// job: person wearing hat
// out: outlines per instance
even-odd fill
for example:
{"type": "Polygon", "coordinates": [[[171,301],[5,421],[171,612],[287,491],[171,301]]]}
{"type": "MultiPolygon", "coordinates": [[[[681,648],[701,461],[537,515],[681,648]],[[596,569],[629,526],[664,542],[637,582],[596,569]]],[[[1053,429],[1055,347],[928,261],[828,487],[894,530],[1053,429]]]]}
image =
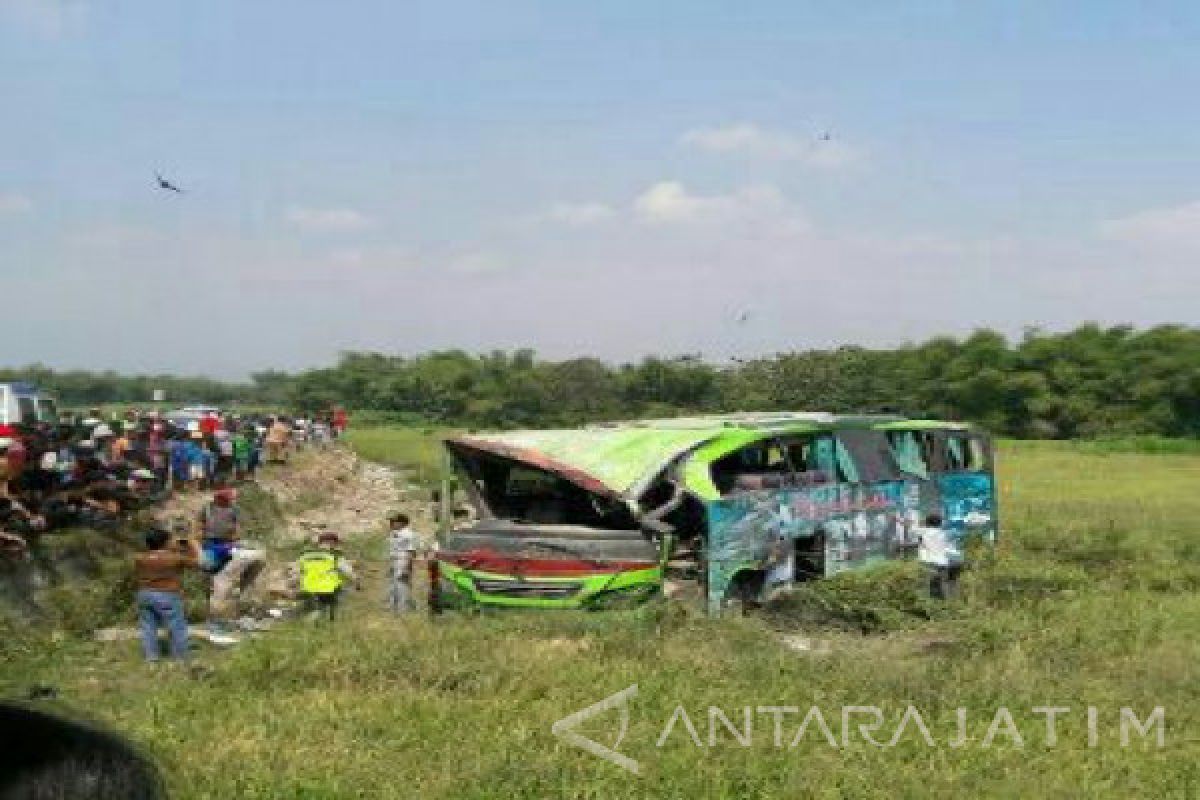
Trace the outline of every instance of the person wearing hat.
{"type": "Polygon", "coordinates": [[[111,427],[106,423],[100,422],[93,430],[91,439],[94,441],[97,452],[106,461],[112,459],[113,456],[112,447],[115,441],[115,435],[111,427]]]}
{"type": "Polygon", "coordinates": [[[103,423],[102,414],[100,408],[91,408],[79,424],[82,430],[80,432],[84,438],[92,438],[94,429],[98,426],[103,423]]]}
{"type": "Polygon", "coordinates": [[[182,595],[182,574],[185,570],[198,568],[200,559],[199,547],[193,539],[176,539],[164,528],[156,526],[145,534],[146,551],[136,555],[134,559],[134,574],[137,586],[136,601],[144,658],[152,663],[161,657],[158,635],[160,626],[166,628],[169,635],[171,658],[183,660],[188,658],[188,631],[182,595]],[[174,539],[175,548],[168,547],[174,539]]]}
{"type": "Polygon", "coordinates": [[[143,507],[153,501],[156,495],[157,477],[149,468],[135,468],[130,471],[126,480],[126,489],[131,502],[137,507],[143,507]]]}
{"type": "Polygon", "coordinates": [[[337,533],[325,531],[315,536],[315,545],[301,554],[295,565],[299,580],[301,593],[314,616],[326,615],[331,622],[335,619],[338,604],[347,582],[353,582],[356,589],[362,589],[350,562],[342,556],[340,546],[341,540],[337,533]]]}
{"type": "Polygon", "coordinates": [[[236,605],[235,590],[240,587],[246,565],[242,561],[235,559],[237,541],[239,537],[240,517],[235,501],[236,493],[231,489],[226,488],[215,491],[211,500],[198,514],[196,526],[201,537],[202,562],[205,572],[212,576],[209,609],[210,637],[230,637],[229,622],[236,615],[236,605]]]}

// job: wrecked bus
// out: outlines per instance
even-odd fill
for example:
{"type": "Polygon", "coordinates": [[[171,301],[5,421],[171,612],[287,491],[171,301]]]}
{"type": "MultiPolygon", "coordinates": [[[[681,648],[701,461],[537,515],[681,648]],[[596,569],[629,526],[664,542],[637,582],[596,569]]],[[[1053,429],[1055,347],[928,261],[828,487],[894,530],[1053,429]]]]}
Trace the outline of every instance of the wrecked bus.
{"type": "Polygon", "coordinates": [[[478,516],[472,524],[443,531],[432,567],[431,604],[435,609],[484,606],[601,609],[631,606],[660,593],[667,573],[697,580],[710,612],[733,603],[754,602],[777,588],[912,553],[912,532],[926,513],[939,512],[952,536],[996,538],[995,487],[991,441],[984,432],[966,424],[890,416],[796,412],[725,415],[605,424],[576,429],[462,435],[445,441],[448,465],[478,516]]]}

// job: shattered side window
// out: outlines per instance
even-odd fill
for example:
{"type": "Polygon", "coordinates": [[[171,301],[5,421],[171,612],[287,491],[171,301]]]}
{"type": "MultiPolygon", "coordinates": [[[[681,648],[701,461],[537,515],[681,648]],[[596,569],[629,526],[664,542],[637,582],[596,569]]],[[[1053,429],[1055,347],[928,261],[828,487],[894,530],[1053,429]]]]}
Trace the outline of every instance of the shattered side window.
{"type": "Polygon", "coordinates": [[[890,439],[885,433],[877,430],[848,428],[837,432],[838,444],[845,449],[852,460],[851,469],[843,468],[848,481],[867,483],[902,480],[909,474],[900,468],[890,439]]]}
{"type": "Polygon", "coordinates": [[[855,483],[861,480],[859,467],[852,452],[831,433],[784,436],[753,443],[713,462],[711,472],[714,484],[722,496],[738,491],[749,491],[834,483],[855,483]]]}
{"type": "Polygon", "coordinates": [[[860,478],[856,463],[848,450],[840,440],[835,440],[835,455],[839,482],[858,483],[860,478]]]}
{"type": "Polygon", "coordinates": [[[839,473],[836,444],[832,435],[821,435],[815,439],[813,451],[815,456],[813,466],[828,476],[830,480],[836,481],[841,479],[839,473]]]}
{"type": "Polygon", "coordinates": [[[799,481],[802,485],[817,483],[844,482],[855,482],[859,480],[857,465],[853,457],[840,441],[830,433],[787,437],[783,441],[791,463],[794,469],[801,477],[799,481]]]}
{"type": "Polygon", "coordinates": [[[713,482],[722,495],[739,490],[751,490],[765,488],[770,484],[779,483],[778,477],[787,475],[790,470],[786,453],[776,440],[770,439],[749,444],[713,462],[710,469],[713,482]]]}
{"type": "Polygon", "coordinates": [[[926,480],[929,476],[929,465],[920,439],[916,431],[892,431],[887,435],[898,466],[905,472],[926,480]]]}
{"type": "Polygon", "coordinates": [[[945,454],[947,471],[982,471],[986,469],[986,459],[980,440],[961,434],[953,434],[945,437],[945,454]]]}
{"type": "Polygon", "coordinates": [[[983,437],[977,436],[973,436],[968,439],[972,468],[977,471],[988,471],[990,462],[988,443],[983,437]]]}

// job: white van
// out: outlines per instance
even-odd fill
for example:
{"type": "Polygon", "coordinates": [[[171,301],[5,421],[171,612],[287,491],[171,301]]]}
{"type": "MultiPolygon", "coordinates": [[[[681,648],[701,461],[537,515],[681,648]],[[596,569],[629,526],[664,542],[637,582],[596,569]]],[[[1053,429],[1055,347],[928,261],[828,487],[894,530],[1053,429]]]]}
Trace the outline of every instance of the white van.
{"type": "Polygon", "coordinates": [[[7,449],[20,434],[22,427],[35,425],[39,423],[57,424],[58,416],[55,402],[52,396],[29,383],[14,382],[0,384],[0,449],[7,449]]]}

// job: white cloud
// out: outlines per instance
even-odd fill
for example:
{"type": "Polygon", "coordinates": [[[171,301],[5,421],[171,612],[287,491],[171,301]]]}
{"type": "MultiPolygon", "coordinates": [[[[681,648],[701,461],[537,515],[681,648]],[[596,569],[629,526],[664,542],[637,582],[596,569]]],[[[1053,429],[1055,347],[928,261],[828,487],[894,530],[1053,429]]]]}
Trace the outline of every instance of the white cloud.
{"type": "Polygon", "coordinates": [[[689,193],[681,183],[670,181],[663,181],[653,185],[635,199],[634,206],[635,210],[640,217],[650,222],[671,222],[692,219],[721,202],[718,198],[697,197],[689,193]]]}
{"type": "Polygon", "coordinates": [[[772,161],[793,161],[813,168],[834,169],[851,166],[862,161],[863,155],[858,149],[838,140],[804,136],[782,131],[769,130],[750,123],[737,123],[722,126],[694,129],[685,133],[680,139],[684,145],[712,153],[734,155],[772,161]]]}
{"type": "Polygon", "coordinates": [[[361,231],[373,226],[375,222],[372,218],[356,210],[347,208],[315,208],[293,207],[286,212],[285,218],[290,224],[308,231],[326,233],[341,233],[361,231]]]}
{"type": "Polygon", "coordinates": [[[640,221],[655,225],[689,224],[693,223],[771,227],[783,232],[797,233],[808,231],[812,227],[803,211],[788,200],[777,188],[768,185],[746,186],[727,193],[705,195],[692,193],[682,183],[674,181],[661,181],[652,185],[633,200],[633,213],[640,221]]]}
{"type": "Polygon", "coordinates": [[[582,227],[598,224],[609,220],[616,216],[616,211],[606,204],[595,202],[585,203],[561,203],[552,207],[546,215],[548,219],[574,227],[582,227]]]}
{"type": "Polygon", "coordinates": [[[1129,243],[1173,247],[1200,247],[1200,201],[1177,206],[1146,210],[1125,217],[1104,221],[1099,227],[1100,235],[1107,239],[1129,243]]]}
{"type": "Polygon", "coordinates": [[[6,193],[0,192],[0,215],[18,214],[30,211],[32,208],[32,201],[27,197],[21,194],[15,193],[6,193]]]}

